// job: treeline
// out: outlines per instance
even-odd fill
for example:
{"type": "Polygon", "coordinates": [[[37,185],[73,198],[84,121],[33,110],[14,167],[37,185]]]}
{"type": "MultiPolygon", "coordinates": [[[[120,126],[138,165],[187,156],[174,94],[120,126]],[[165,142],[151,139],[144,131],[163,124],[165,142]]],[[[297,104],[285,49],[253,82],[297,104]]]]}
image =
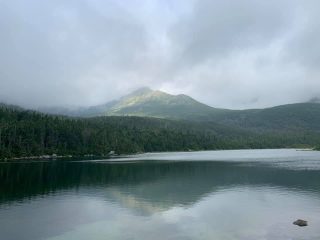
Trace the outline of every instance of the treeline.
{"type": "Polygon", "coordinates": [[[80,156],[89,154],[98,155],[105,155],[112,151],[120,154],[125,153],[164,151],[177,151],[200,150],[253,148],[269,148],[290,147],[300,145],[312,146],[320,143],[318,135],[313,135],[309,133],[265,134],[258,134],[213,123],[198,123],[150,118],[134,117],[101,117],[86,119],[48,115],[1,105],[0,110],[0,159],[6,158],[36,156],[50,154],[80,156]]]}
{"type": "Polygon", "coordinates": [[[36,156],[49,154],[66,155],[75,155],[77,156],[89,154],[100,155],[105,155],[112,151],[119,153],[150,152],[155,151],[198,150],[202,149],[225,148],[224,138],[218,139],[214,133],[210,131],[199,131],[198,127],[189,124],[166,120],[142,118],[136,117],[104,117],[88,119],[70,118],[58,116],[54,116],[2,106],[0,109],[0,157],[5,158],[31,156],[36,156]]]}

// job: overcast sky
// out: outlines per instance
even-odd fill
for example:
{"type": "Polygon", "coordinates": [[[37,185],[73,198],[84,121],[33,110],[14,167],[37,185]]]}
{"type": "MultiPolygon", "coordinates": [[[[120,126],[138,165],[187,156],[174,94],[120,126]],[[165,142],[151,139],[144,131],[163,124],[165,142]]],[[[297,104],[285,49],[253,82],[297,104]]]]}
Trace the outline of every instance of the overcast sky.
{"type": "Polygon", "coordinates": [[[287,103],[306,101],[310,98],[320,96],[320,1],[314,0],[138,0],[0,0],[0,101],[29,107],[65,105],[81,105],[85,106],[99,104],[109,101],[140,87],[146,86],[176,94],[183,93],[212,106],[232,108],[249,108],[270,106],[287,103]]]}

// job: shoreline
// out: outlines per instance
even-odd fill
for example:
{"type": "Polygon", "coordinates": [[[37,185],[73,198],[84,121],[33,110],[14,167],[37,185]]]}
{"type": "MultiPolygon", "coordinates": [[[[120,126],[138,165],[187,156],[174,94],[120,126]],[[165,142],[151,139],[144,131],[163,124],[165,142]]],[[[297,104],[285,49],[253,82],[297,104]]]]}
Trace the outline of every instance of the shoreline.
{"type": "Polygon", "coordinates": [[[110,159],[119,157],[124,156],[130,156],[142,154],[153,153],[173,153],[180,152],[182,153],[208,151],[227,151],[248,150],[273,150],[290,149],[298,151],[315,152],[319,152],[320,150],[320,149],[314,148],[293,148],[287,147],[289,148],[256,148],[258,149],[253,148],[231,149],[223,149],[201,150],[195,150],[175,151],[171,151],[149,152],[142,152],[128,153],[122,154],[124,153],[116,154],[115,153],[104,155],[93,154],[77,155],[70,155],[72,154],[64,155],[60,155],[54,154],[50,155],[30,156],[21,157],[5,158],[1,159],[0,157],[0,162],[6,162],[21,161],[26,160],[24,161],[37,160],[50,160],[52,161],[60,159],[99,159],[103,158],[110,159]]]}
{"type": "Polygon", "coordinates": [[[113,156],[114,155],[99,155],[89,154],[87,155],[45,155],[35,156],[21,157],[17,157],[0,159],[0,162],[7,162],[14,161],[27,160],[25,161],[34,160],[52,160],[52,161],[60,159],[74,159],[81,158],[87,159],[92,158],[96,159],[103,158],[109,158],[113,156]]]}

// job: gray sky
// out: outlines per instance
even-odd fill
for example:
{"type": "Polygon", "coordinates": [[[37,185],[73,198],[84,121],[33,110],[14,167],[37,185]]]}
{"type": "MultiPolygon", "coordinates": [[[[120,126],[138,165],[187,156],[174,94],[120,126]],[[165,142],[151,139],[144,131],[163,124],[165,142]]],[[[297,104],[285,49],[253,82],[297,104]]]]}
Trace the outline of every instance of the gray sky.
{"type": "Polygon", "coordinates": [[[94,105],[109,101],[140,87],[145,86],[175,94],[184,93],[214,107],[241,108],[263,107],[287,103],[306,101],[313,97],[320,96],[320,1],[316,0],[189,0],[53,0],[49,1],[37,0],[0,0],[0,101],[30,107],[61,105],[94,105]]]}

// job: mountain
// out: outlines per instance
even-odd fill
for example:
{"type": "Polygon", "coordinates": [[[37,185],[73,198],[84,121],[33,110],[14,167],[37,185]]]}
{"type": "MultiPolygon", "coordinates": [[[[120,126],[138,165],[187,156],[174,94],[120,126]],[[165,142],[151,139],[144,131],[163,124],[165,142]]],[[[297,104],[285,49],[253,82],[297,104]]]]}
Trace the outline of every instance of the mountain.
{"type": "Polygon", "coordinates": [[[106,116],[86,118],[50,115],[28,110],[13,106],[0,105],[0,158],[35,156],[47,154],[70,155],[105,155],[109,152],[114,150],[118,153],[165,151],[205,150],[220,149],[261,148],[306,147],[320,146],[320,104],[308,103],[285,105],[267,109],[241,110],[236,111],[215,109],[197,102],[191,98],[179,95],[173,96],[160,92],[144,89],[107,106],[109,114],[134,114],[143,114],[149,117],[125,116],[106,116]],[[145,107],[153,101],[160,105],[167,102],[168,106],[164,111],[161,107],[156,108],[157,112],[153,115],[152,108],[145,107]],[[189,109],[198,115],[189,116],[184,109],[189,109]],[[139,111],[132,112],[138,105],[143,106],[139,111]],[[181,113],[176,106],[185,107],[181,113]],[[186,119],[164,119],[176,117],[186,119]],[[191,108],[193,103],[196,109],[191,108]]]}
{"type": "Polygon", "coordinates": [[[177,95],[173,95],[157,90],[155,91],[148,88],[142,88],[114,102],[107,107],[104,115],[129,116],[142,116],[162,118],[194,120],[202,119],[203,120],[209,120],[211,115],[225,110],[221,109],[216,109],[199,102],[188,96],[183,94],[177,95]]]}
{"type": "Polygon", "coordinates": [[[252,131],[295,131],[293,132],[302,131],[311,131],[320,132],[320,104],[316,103],[298,103],[294,104],[290,104],[278,106],[270,108],[246,110],[237,110],[226,112],[222,114],[213,116],[212,121],[229,126],[238,127],[244,129],[249,129],[252,131]]]}
{"type": "Polygon", "coordinates": [[[141,88],[117,100],[101,105],[87,108],[69,109],[48,109],[43,112],[57,114],[83,117],[104,116],[131,116],[150,117],[167,119],[182,120],[205,122],[212,122],[229,127],[244,129],[256,132],[274,131],[313,131],[320,132],[320,103],[313,102],[290,104],[263,109],[233,110],[214,108],[199,102],[185,94],[173,95],[160,91],[147,88],[141,88]]]}
{"type": "Polygon", "coordinates": [[[137,116],[176,119],[193,120],[209,120],[215,114],[219,114],[228,110],[214,108],[199,102],[192,98],[184,94],[176,95],[172,95],[158,90],[154,90],[145,87],[137,90],[117,100],[101,105],[84,108],[71,109],[65,108],[54,108],[40,109],[40,111],[52,114],[56,114],[82,117],[103,116],[137,116]]]}
{"type": "Polygon", "coordinates": [[[186,95],[171,95],[161,91],[154,91],[148,88],[142,88],[108,105],[104,113],[105,115],[126,116],[143,116],[161,118],[187,120],[206,122],[209,121],[236,128],[240,128],[255,131],[297,131],[301,130],[320,131],[320,104],[314,102],[289,104],[263,109],[233,110],[214,108],[199,102],[192,98],[186,95]]]}

